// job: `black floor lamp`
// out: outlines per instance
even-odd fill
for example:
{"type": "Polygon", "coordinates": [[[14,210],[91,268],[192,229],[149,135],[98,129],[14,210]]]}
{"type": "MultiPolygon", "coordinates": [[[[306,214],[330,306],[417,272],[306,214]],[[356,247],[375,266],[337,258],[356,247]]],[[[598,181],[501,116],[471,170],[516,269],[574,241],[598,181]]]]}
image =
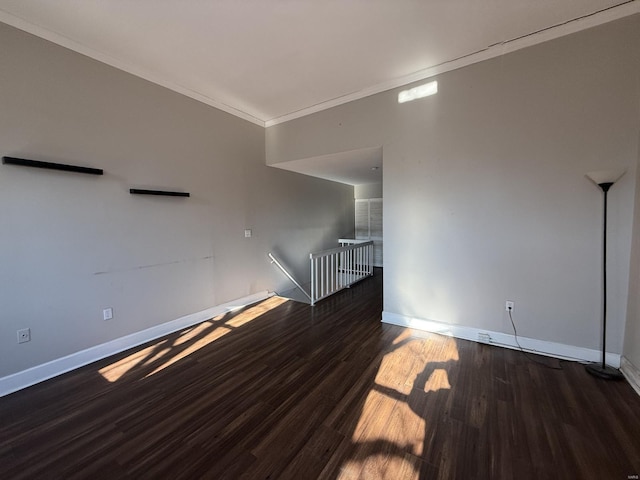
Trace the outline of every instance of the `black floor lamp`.
{"type": "Polygon", "coordinates": [[[603,222],[603,298],[602,302],[603,306],[602,319],[602,354],[601,363],[595,363],[586,365],[586,370],[591,374],[600,378],[611,380],[623,379],[623,376],[619,370],[605,364],[606,340],[607,300],[607,272],[606,268],[607,264],[606,260],[607,230],[607,194],[612,185],[626,172],[623,168],[619,170],[612,170],[592,172],[586,174],[590,179],[602,189],[604,195],[603,222]]]}

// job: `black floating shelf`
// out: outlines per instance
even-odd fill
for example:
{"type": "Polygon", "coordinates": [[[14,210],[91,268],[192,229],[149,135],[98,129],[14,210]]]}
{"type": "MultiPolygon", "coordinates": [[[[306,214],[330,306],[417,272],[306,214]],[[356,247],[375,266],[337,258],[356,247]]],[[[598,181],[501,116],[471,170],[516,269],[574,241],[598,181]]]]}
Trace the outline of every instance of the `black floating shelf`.
{"type": "Polygon", "coordinates": [[[103,175],[103,170],[101,169],[85,167],[49,162],[38,161],[4,156],[2,159],[3,164],[23,166],[48,169],[96,175],[103,175]]]}
{"type": "Polygon", "coordinates": [[[135,189],[130,189],[130,194],[154,195],[159,196],[163,196],[186,197],[190,197],[190,193],[186,192],[167,191],[159,190],[135,189]]]}

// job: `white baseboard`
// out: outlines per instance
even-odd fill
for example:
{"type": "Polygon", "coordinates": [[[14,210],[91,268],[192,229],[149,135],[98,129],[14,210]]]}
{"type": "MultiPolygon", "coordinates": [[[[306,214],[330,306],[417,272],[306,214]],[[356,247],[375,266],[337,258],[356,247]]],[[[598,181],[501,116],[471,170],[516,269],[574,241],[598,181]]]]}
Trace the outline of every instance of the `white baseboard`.
{"type": "Polygon", "coordinates": [[[274,294],[263,291],[195,313],[122,337],[113,340],[36,366],[23,371],[0,378],[0,397],[17,391],[99,360],[158,338],[202,322],[226,312],[232,311],[265,299],[274,294]]]}
{"type": "Polygon", "coordinates": [[[624,355],[621,359],[621,364],[620,369],[625,377],[629,383],[640,396],[640,369],[630,362],[624,355]]]}
{"type": "MultiPolygon", "coordinates": [[[[487,342],[480,342],[501,347],[513,349],[519,349],[513,335],[465,326],[448,324],[410,317],[385,311],[382,315],[382,322],[399,326],[423,330],[457,338],[479,342],[479,334],[487,334],[491,339],[487,342]]],[[[564,344],[518,336],[518,340],[523,349],[528,352],[562,359],[595,362],[601,359],[602,351],[564,344]]],[[[621,358],[619,354],[607,353],[605,357],[606,363],[616,368],[620,367],[621,358]]]]}

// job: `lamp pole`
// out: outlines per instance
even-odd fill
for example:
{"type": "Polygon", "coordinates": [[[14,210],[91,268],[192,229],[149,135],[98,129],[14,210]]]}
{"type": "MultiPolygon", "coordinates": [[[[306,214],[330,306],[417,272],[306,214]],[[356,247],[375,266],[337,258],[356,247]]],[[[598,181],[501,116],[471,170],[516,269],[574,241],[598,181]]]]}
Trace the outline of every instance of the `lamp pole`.
{"type": "Polygon", "coordinates": [[[620,371],[612,367],[606,365],[605,361],[606,343],[607,303],[607,194],[614,182],[604,182],[597,185],[602,189],[604,195],[603,206],[603,294],[602,329],[602,351],[601,364],[589,364],[585,367],[588,373],[603,379],[614,380],[618,380],[624,378],[620,371]]]}

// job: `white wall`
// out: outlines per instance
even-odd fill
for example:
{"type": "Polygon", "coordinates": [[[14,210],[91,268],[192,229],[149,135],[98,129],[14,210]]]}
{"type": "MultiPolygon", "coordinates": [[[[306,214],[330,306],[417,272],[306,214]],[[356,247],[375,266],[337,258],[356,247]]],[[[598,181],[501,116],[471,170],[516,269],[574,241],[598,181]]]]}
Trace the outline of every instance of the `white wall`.
{"type": "Polygon", "coordinates": [[[369,184],[359,185],[354,187],[354,195],[355,199],[364,199],[383,198],[383,183],[375,183],[373,184],[369,184]]]}
{"type": "Polygon", "coordinates": [[[515,318],[521,336],[598,350],[600,346],[601,276],[601,191],[583,176],[588,171],[623,166],[629,171],[610,191],[609,298],[608,352],[621,353],[626,314],[632,222],[638,146],[640,58],[640,16],[637,15],[438,76],[439,94],[409,103],[397,104],[398,89],[372,96],[267,129],[267,163],[273,163],[379,145],[384,147],[385,254],[384,309],[388,313],[512,334],[504,308],[505,299],[516,301],[515,318]]]}
{"type": "Polygon", "coordinates": [[[353,232],[353,188],[265,166],[264,129],[0,23],[0,155],[97,167],[106,170],[102,177],[0,165],[0,377],[265,289],[276,290],[289,286],[286,279],[267,262],[267,251],[279,251],[300,276],[308,273],[308,252],[335,245],[337,239],[353,232]],[[130,186],[186,190],[192,195],[189,199],[132,196],[127,192],[130,186]],[[31,327],[32,342],[16,344],[16,329],[31,327]],[[103,307],[114,307],[115,319],[104,322],[101,315],[103,307]],[[244,239],[244,228],[253,228],[253,238],[244,239]]]}
{"type": "MultiPolygon", "coordinates": [[[[637,188],[635,198],[633,237],[629,285],[629,291],[628,310],[623,353],[627,360],[631,362],[636,371],[640,371],[640,188],[637,188]]],[[[638,168],[636,174],[636,184],[640,186],[640,168],[638,168]]],[[[639,137],[638,164],[640,167],[640,138],[639,137]]]]}

